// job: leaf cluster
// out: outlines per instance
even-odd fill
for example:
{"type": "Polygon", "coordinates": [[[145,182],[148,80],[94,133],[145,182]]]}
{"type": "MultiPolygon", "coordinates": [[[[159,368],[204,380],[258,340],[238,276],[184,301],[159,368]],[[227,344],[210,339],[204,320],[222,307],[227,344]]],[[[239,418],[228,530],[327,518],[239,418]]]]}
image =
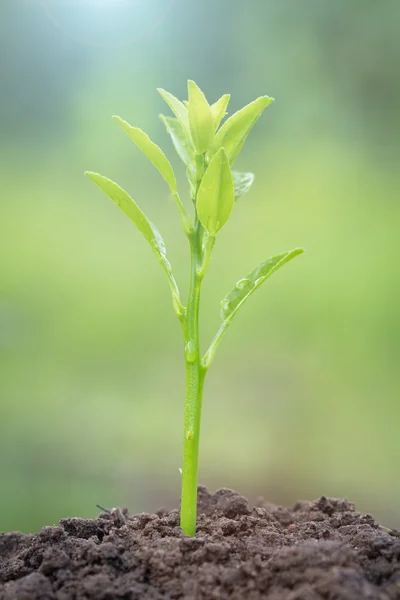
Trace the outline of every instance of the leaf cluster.
{"type": "MultiPolygon", "coordinates": [[[[172,165],[160,147],[152,141],[146,133],[117,116],[113,118],[156,168],[167,184],[176,203],[184,231],[189,238],[200,233],[203,260],[199,268],[199,275],[203,276],[208,266],[216,236],[229,219],[236,201],[250,189],[254,181],[253,173],[232,170],[233,165],[251,130],[273,98],[261,96],[225,120],[230,97],[227,93],[210,106],[204,94],[194,81],[188,81],[188,99],[182,102],[170,93],[162,89],[157,90],[171,110],[174,116],[159,115],[178,155],[184,164],[194,208],[194,218],[184,205],[179,194],[176,177],[172,165]]],[[[185,308],[181,302],[179,291],[166,255],[165,245],[159,232],[144,214],[130,195],[113,181],[97,173],[87,172],[87,176],[98,185],[138,228],[150,244],[168,278],[172,293],[175,311],[180,319],[184,318],[185,308]]],[[[275,271],[300,253],[301,248],[276,256],[263,263],[237,284],[221,303],[222,325],[204,358],[205,365],[209,366],[218,344],[231,320],[245,300],[275,271]]]]}

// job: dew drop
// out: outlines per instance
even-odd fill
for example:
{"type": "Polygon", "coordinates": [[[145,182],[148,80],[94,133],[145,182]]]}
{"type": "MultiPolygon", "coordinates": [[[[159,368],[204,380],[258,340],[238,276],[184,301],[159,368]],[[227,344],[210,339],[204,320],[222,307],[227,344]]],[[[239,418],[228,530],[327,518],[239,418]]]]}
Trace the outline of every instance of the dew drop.
{"type": "Polygon", "coordinates": [[[221,309],[223,310],[227,310],[229,306],[229,300],[226,299],[221,302],[221,309]]]}
{"type": "Polygon", "coordinates": [[[240,290],[244,289],[246,287],[251,283],[249,279],[245,278],[244,278],[240,280],[236,283],[236,288],[240,290]]]}
{"type": "Polygon", "coordinates": [[[222,301],[220,307],[221,305],[221,314],[223,319],[224,319],[228,311],[229,311],[230,303],[228,299],[226,299],[222,301]]]}

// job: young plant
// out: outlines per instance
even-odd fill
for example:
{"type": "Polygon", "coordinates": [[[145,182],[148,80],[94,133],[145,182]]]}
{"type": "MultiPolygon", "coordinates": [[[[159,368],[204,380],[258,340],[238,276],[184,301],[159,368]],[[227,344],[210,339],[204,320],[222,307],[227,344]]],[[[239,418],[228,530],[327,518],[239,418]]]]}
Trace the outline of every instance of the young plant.
{"type": "Polygon", "coordinates": [[[150,244],[167,278],[171,289],[174,310],[182,326],[186,369],[186,386],[180,524],[184,533],[193,536],[196,530],[199,440],[203,387],[206,374],[212,363],[219,344],[237,312],[249,297],[274,273],[293,258],[304,251],[299,248],[277,255],[263,262],[245,277],[237,282],[234,288],[221,302],[221,324],[206,353],[202,356],[200,349],[199,322],[200,294],[202,282],[207,270],[218,233],[228,220],[237,200],[249,190],[254,180],[254,174],[231,170],[233,165],[249,133],[265,109],[274,100],[267,96],[260,97],[231,116],[222,124],[230,97],[227,93],[211,106],[194,81],[188,81],[188,100],[182,102],[163,89],[158,90],[175,117],[160,115],[177,153],[185,165],[193,206],[193,218],[185,207],[180,197],[173,168],[162,150],[139,128],[133,127],[119,117],[113,118],[154,165],[167,184],[176,203],[183,229],[189,241],[191,257],[190,280],[187,304],[182,303],[180,292],[167,257],[164,241],[156,228],[148,219],[128,193],[110,179],[93,172],[86,173],[134,223],[150,244]]]}

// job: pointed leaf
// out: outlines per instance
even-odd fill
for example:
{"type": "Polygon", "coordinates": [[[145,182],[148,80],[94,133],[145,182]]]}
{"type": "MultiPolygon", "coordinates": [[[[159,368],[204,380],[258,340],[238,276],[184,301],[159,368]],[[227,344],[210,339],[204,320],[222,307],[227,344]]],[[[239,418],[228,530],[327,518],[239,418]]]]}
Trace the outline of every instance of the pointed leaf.
{"type": "Polygon", "coordinates": [[[84,173],[114,202],[136,226],[150,244],[153,251],[157,257],[167,277],[171,289],[173,300],[175,310],[177,314],[181,314],[182,306],[180,302],[180,296],[178,287],[173,275],[171,266],[166,255],[166,249],[164,241],[161,235],[153,224],[149,221],[145,215],[126,191],[113,181],[97,173],[91,172],[84,173]]]}
{"type": "Polygon", "coordinates": [[[237,201],[243,194],[247,193],[254,181],[255,177],[253,173],[247,172],[242,172],[232,171],[233,181],[234,179],[235,200],[237,201]]]}
{"type": "Polygon", "coordinates": [[[188,80],[188,97],[189,101],[188,108],[188,113],[191,135],[195,147],[198,154],[203,154],[208,150],[214,136],[214,121],[210,107],[204,94],[193,80],[188,80]]]}
{"type": "Polygon", "coordinates": [[[273,100],[271,97],[265,96],[259,98],[246,106],[237,112],[224,122],[215,137],[209,152],[211,156],[223,146],[232,164],[240,151],[250,131],[265,109],[273,100]]]}
{"type": "Polygon", "coordinates": [[[181,124],[175,117],[165,117],[164,115],[160,115],[160,119],[164,124],[168,133],[171,137],[173,144],[178,155],[186,165],[195,164],[195,155],[193,146],[185,134],[181,124]]]}
{"type": "Polygon", "coordinates": [[[214,121],[214,131],[216,131],[225,115],[227,114],[226,111],[230,98],[230,94],[225,94],[215,103],[211,107],[211,109],[214,121]]]}
{"type": "Polygon", "coordinates": [[[188,115],[188,110],[186,106],[180,101],[170,93],[166,91],[161,88],[157,88],[157,90],[161,96],[168,105],[177,118],[181,124],[185,133],[190,140],[190,131],[188,115]]]}
{"type": "Polygon", "coordinates": [[[174,193],[177,191],[177,184],[175,175],[171,164],[161,149],[151,140],[147,134],[140,129],[132,126],[118,116],[114,116],[113,119],[121,126],[131,139],[142,151],[158,170],[170,188],[171,192],[174,193]]]}
{"type": "Polygon", "coordinates": [[[160,234],[153,224],[148,219],[135,202],[126,191],[113,181],[97,173],[91,172],[84,173],[114,202],[136,226],[150,244],[157,257],[165,259],[166,255],[165,245],[160,234]]]}
{"type": "Polygon", "coordinates": [[[231,213],[234,203],[234,185],[228,157],[222,147],[213,157],[208,166],[201,181],[197,196],[197,213],[201,223],[210,235],[215,235],[227,221],[231,213]]]}
{"type": "Polygon", "coordinates": [[[274,273],[285,264],[298,255],[303,253],[303,249],[299,248],[273,257],[262,263],[246,277],[237,282],[234,289],[227,295],[221,303],[221,314],[223,321],[230,321],[239,309],[255,290],[259,287],[274,273]]]}

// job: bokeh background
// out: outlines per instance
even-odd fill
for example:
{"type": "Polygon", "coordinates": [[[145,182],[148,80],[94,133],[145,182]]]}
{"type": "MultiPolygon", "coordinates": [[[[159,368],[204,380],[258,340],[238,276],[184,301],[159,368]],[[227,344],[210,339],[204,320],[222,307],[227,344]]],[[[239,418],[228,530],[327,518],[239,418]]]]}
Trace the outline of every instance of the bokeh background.
{"type": "Polygon", "coordinates": [[[211,101],[230,91],[230,114],[259,95],[268,94],[276,98],[252,132],[236,166],[257,173],[253,190],[241,200],[219,239],[203,291],[202,333],[204,351],[219,323],[219,302],[238,280],[268,256],[302,245],[308,252],[274,276],[243,308],[223,341],[206,384],[202,428],[200,481],[212,489],[228,485],[247,495],[285,504],[323,494],[347,497],[388,526],[400,526],[399,262],[400,10],[399,0],[281,0],[203,0],[101,0],[3,0],[0,5],[0,482],[0,530],[35,531],[66,516],[96,516],[96,502],[106,507],[127,506],[134,512],[177,506],[179,495],[184,383],[181,332],[172,310],[168,285],[146,241],[99,190],[83,176],[84,169],[99,171],[125,186],[162,232],[184,297],[187,291],[188,252],[174,204],[162,179],[110,117],[115,113],[148,132],[176,165],[185,194],[185,177],[157,114],[168,111],[155,89],[160,86],[184,99],[187,78],[196,79],[211,101]]]}

